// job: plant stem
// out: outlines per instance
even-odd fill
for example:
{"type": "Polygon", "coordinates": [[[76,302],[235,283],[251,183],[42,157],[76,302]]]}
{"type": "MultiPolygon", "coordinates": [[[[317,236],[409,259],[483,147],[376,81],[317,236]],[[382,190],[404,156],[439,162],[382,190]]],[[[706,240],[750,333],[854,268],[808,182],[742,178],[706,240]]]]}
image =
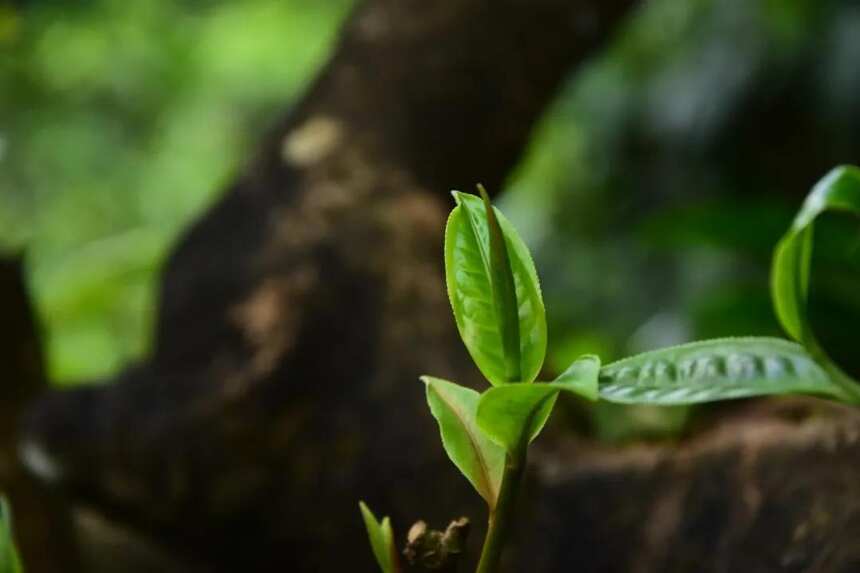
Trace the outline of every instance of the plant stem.
{"type": "Polygon", "coordinates": [[[524,447],[519,455],[507,454],[506,461],[499,496],[494,509],[490,512],[488,528],[476,573],[497,573],[502,552],[513,517],[517,497],[526,465],[526,448],[524,447]]]}
{"type": "Polygon", "coordinates": [[[840,367],[832,360],[815,339],[806,342],[807,349],[812,356],[824,369],[831,377],[844,393],[844,401],[856,405],[860,405],[860,387],[856,381],[842,371],[840,367]]]}
{"type": "Polygon", "coordinates": [[[845,401],[855,405],[860,405],[860,388],[856,382],[846,374],[833,362],[826,359],[823,365],[826,370],[840,387],[846,395],[845,401]]]}

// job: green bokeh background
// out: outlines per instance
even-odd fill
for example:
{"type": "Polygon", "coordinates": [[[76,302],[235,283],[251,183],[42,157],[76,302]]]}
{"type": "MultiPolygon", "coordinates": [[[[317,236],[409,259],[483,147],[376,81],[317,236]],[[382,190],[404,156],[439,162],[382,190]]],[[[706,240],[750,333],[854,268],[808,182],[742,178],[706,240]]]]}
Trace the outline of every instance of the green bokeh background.
{"type": "Polygon", "coordinates": [[[339,0],[246,0],[241,2],[96,0],[88,2],[33,2],[0,8],[0,249],[26,249],[30,283],[44,324],[51,379],[59,384],[99,380],[144,354],[150,343],[158,270],[183,228],[213,201],[249,155],[261,134],[300,94],[324,60],[350,4],[339,0]]]}

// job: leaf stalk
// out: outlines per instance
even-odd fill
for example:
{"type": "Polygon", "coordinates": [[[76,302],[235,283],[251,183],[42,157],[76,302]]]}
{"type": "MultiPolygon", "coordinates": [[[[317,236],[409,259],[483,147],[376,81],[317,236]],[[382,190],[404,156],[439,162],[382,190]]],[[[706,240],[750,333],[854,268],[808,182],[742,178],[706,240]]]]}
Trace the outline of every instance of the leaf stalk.
{"type": "Polygon", "coordinates": [[[522,448],[518,452],[507,455],[499,496],[494,509],[490,512],[487,531],[476,573],[497,573],[502,553],[514,516],[517,497],[524,474],[527,459],[526,448],[522,448]]]}

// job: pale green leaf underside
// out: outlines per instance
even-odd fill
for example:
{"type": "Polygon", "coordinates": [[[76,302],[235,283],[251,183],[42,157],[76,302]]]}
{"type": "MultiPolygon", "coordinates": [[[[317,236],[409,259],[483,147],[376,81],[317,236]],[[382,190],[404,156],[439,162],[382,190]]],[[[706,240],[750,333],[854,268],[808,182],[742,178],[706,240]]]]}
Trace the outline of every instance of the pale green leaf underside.
{"type": "Polygon", "coordinates": [[[438,422],[444,448],[451,460],[486,501],[491,508],[495,506],[500,488],[505,459],[504,450],[485,436],[477,425],[476,417],[480,394],[473,390],[436,378],[426,376],[421,379],[426,385],[428,403],[433,415],[438,422]]]}
{"type": "Polygon", "coordinates": [[[11,513],[8,504],[4,498],[0,497],[0,573],[19,573],[23,570],[20,561],[14,542],[12,534],[11,513]]]}
{"type": "Polygon", "coordinates": [[[531,382],[536,378],[543,362],[546,349],[546,319],[536,271],[527,248],[509,222],[498,210],[493,209],[503,233],[514,281],[519,332],[519,370],[522,380],[511,380],[506,363],[504,328],[507,308],[503,300],[497,300],[493,285],[490,255],[490,239],[483,202],[477,196],[455,192],[458,205],[452,212],[448,220],[445,237],[445,259],[447,287],[456,322],[462,338],[474,361],[486,378],[494,385],[517,381],[531,382]]]}
{"type": "Polygon", "coordinates": [[[395,573],[394,562],[396,551],[390,519],[386,516],[380,523],[364,502],[359,502],[361,512],[371,545],[373,553],[381,569],[382,573],[395,573]]]}
{"type": "Polygon", "coordinates": [[[595,356],[584,356],[573,363],[564,373],[551,383],[513,384],[488,389],[481,397],[477,411],[477,421],[479,426],[488,437],[514,455],[521,451],[528,443],[535,439],[545,425],[551,413],[558,394],[562,391],[570,392],[592,400],[596,399],[600,366],[600,360],[595,356]]]}
{"type": "Polygon", "coordinates": [[[618,403],[668,405],[688,404],[764,395],[799,393],[842,398],[842,391],[800,345],[782,339],[749,337],[719,339],[698,342],[652,351],[615,362],[604,367],[600,370],[599,391],[601,399],[618,403]]]}
{"type": "Polygon", "coordinates": [[[772,266],[771,283],[772,297],[778,318],[791,337],[809,347],[817,346],[809,324],[806,312],[813,241],[814,220],[822,213],[829,210],[847,212],[860,215],[860,169],[852,166],[842,166],[834,169],[817,183],[807,198],[789,230],[777,245],[772,266]]]}

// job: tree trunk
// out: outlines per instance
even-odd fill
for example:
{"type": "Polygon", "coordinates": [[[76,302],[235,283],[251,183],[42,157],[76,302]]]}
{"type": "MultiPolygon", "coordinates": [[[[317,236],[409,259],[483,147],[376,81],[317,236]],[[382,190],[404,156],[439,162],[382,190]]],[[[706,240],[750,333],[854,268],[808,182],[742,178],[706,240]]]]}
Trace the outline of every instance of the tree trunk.
{"type": "Polygon", "coordinates": [[[542,447],[535,455],[536,487],[521,557],[517,571],[631,573],[774,573],[853,573],[860,570],[860,479],[860,413],[855,409],[813,399],[796,398],[743,404],[732,409],[720,409],[714,424],[679,444],[630,447],[624,450],[598,448],[572,440],[542,447]]]}

